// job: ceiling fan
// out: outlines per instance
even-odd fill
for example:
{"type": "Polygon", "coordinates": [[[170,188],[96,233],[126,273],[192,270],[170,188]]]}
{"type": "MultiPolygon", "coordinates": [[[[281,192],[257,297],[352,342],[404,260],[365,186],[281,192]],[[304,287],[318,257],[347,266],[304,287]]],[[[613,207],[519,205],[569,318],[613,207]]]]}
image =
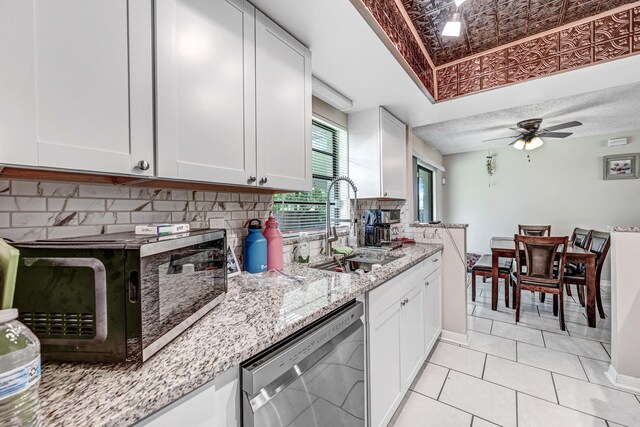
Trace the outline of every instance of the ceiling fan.
{"type": "Polygon", "coordinates": [[[544,142],[541,138],[565,138],[573,134],[570,132],[555,132],[559,130],[580,126],[583,124],[578,121],[573,121],[545,128],[540,127],[542,123],[543,119],[530,119],[519,122],[516,127],[508,128],[520,134],[518,135],[484,140],[483,142],[505,139],[515,139],[510,145],[519,150],[533,150],[542,146],[544,142]]]}

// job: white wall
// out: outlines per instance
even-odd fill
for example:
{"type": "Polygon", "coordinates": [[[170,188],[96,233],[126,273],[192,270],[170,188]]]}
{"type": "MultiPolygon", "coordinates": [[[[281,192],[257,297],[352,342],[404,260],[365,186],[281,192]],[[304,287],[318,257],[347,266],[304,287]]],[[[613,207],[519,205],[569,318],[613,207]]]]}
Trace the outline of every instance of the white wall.
{"type": "MultiPolygon", "coordinates": [[[[603,156],[607,155],[640,152],[640,130],[629,133],[568,140],[548,140],[543,147],[530,153],[531,162],[527,162],[527,153],[507,147],[496,151],[496,170],[490,185],[486,167],[487,151],[466,153],[444,156],[446,184],[444,188],[444,221],[454,223],[468,223],[468,252],[489,253],[489,241],[492,236],[508,236],[517,233],[517,224],[552,224],[552,235],[569,235],[575,226],[604,230],[611,225],[637,225],[640,218],[640,180],[603,181],[603,156]],[[606,141],[612,137],[631,136],[630,145],[608,148],[606,141]]],[[[603,279],[608,280],[610,276],[608,259],[603,274],[603,279]]]]}

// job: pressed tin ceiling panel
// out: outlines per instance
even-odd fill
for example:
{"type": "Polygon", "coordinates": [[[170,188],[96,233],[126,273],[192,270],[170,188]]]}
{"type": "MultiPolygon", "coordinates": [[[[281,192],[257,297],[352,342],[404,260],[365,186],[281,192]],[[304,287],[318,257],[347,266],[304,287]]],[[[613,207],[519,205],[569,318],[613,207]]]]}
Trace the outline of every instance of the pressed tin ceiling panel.
{"type": "MultiPolygon", "coordinates": [[[[468,0],[459,8],[462,15],[463,27],[461,36],[457,38],[444,37],[440,35],[449,16],[456,10],[454,0],[402,0],[403,5],[417,30],[434,64],[438,66],[543,32],[607,11],[620,6],[632,3],[637,0],[468,0]]],[[[603,34],[603,37],[615,37],[615,34],[603,34]]],[[[578,34],[574,43],[580,43],[578,34]]]]}

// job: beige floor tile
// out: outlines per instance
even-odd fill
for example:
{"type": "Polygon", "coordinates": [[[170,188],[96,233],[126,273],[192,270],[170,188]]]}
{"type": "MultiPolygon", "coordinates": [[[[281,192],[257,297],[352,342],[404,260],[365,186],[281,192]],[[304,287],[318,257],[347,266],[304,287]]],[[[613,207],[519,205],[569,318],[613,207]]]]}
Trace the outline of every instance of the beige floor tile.
{"type": "Polygon", "coordinates": [[[581,427],[607,427],[604,420],[569,409],[522,393],[518,393],[518,427],[568,427],[572,426],[581,427]]]}
{"type": "Polygon", "coordinates": [[[570,335],[576,337],[590,339],[602,342],[611,343],[611,327],[610,323],[606,327],[604,324],[598,325],[594,328],[589,327],[586,323],[584,324],[578,324],[570,322],[567,322],[566,325],[570,335]]]}
{"type": "Polygon", "coordinates": [[[394,427],[439,426],[437,427],[466,427],[471,425],[472,415],[454,408],[445,404],[421,395],[410,391],[410,395],[394,425],[394,427]]]}
{"type": "Polygon", "coordinates": [[[431,356],[429,362],[448,368],[469,374],[481,378],[486,354],[463,347],[450,344],[443,342],[439,342],[431,356]]]}
{"type": "Polygon", "coordinates": [[[561,375],[553,374],[560,405],[567,407],[612,421],[618,423],[629,426],[640,426],[640,403],[633,394],[627,393],[595,384],[578,380],[561,375]]]}
{"type": "Polygon", "coordinates": [[[516,361],[516,343],[515,341],[503,338],[497,336],[489,335],[474,331],[469,331],[469,336],[470,340],[469,344],[469,348],[475,350],[516,361]]]}
{"type": "Polygon", "coordinates": [[[517,361],[524,364],[585,380],[587,379],[578,356],[561,352],[524,343],[517,343],[517,361]]]}
{"type": "Polygon", "coordinates": [[[417,392],[437,400],[439,394],[450,370],[441,366],[430,363],[427,363],[424,369],[415,383],[412,389],[417,392]]]}
{"type": "Polygon", "coordinates": [[[524,313],[521,317],[519,325],[539,329],[543,331],[547,331],[560,334],[568,335],[568,331],[561,331],[559,321],[556,317],[555,319],[544,317],[536,316],[529,316],[524,313]]]}
{"type": "Polygon", "coordinates": [[[510,324],[497,321],[494,322],[491,334],[497,336],[531,344],[540,346],[544,346],[541,330],[534,329],[518,325],[510,324]]]}
{"type": "Polygon", "coordinates": [[[546,347],[552,349],[577,355],[584,356],[599,360],[609,361],[610,357],[599,342],[571,336],[571,337],[545,332],[543,332],[546,347]]]}
{"type": "Polygon", "coordinates": [[[450,405],[505,427],[516,427],[516,404],[515,391],[477,378],[454,371],[450,371],[439,400],[450,405]]]}
{"type": "Polygon", "coordinates": [[[537,368],[489,355],[487,357],[483,379],[522,392],[556,403],[557,401],[551,373],[549,371],[537,368]]]}
{"type": "Polygon", "coordinates": [[[478,417],[474,416],[473,419],[472,427],[497,427],[497,425],[495,424],[478,417]]]}
{"type": "Polygon", "coordinates": [[[515,314],[498,311],[493,311],[490,307],[478,305],[473,313],[474,316],[493,320],[497,320],[509,323],[515,323],[515,314]]]}

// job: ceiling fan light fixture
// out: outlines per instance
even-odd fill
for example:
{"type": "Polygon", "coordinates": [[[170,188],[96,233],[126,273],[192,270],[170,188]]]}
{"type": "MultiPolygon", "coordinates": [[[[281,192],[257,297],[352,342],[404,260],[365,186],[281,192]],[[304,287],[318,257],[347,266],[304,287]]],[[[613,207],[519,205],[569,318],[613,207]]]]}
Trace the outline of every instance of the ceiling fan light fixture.
{"type": "Polygon", "coordinates": [[[446,22],[445,26],[442,32],[442,36],[453,37],[459,37],[461,32],[461,27],[460,14],[456,12],[452,14],[450,20],[446,22]]]}
{"type": "Polygon", "coordinates": [[[523,150],[525,147],[527,143],[524,138],[520,138],[513,144],[513,148],[519,150],[523,150]]]}
{"type": "Polygon", "coordinates": [[[530,151],[536,149],[540,147],[544,144],[544,142],[540,137],[536,136],[534,136],[529,143],[526,144],[525,149],[530,151]]]}
{"type": "Polygon", "coordinates": [[[466,1],[467,0],[454,0],[454,1],[456,5],[456,7],[458,7],[466,1]]]}

